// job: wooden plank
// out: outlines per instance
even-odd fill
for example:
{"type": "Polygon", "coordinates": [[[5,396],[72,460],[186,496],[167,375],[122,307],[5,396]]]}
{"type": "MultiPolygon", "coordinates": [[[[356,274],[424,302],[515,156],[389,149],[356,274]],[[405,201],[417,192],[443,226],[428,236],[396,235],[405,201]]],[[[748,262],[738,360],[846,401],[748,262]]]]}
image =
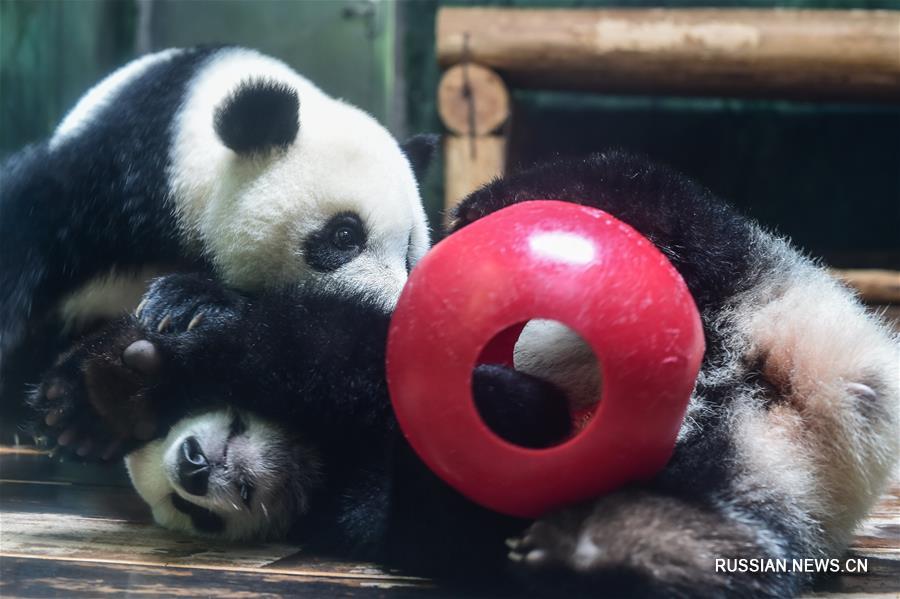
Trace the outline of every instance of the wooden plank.
{"type": "Polygon", "coordinates": [[[71,482],[107,486],[115,486],[130,489],[131,483],[122,460],[117,460],[110,462],[88,462],[50,457],[49,452],[28,446],[0,447],[0,479],[13,480],[33,480],[63,482],[71,482]]]}
{"type": "Polygon", "coordinates": [[[110,562],[124,559],[143,564],[182,566],[220,566],[257,568],[297,552],[299,547],[295,545],[275,543],[233,543],[187,536],[163,529],[151,523],[140,524],[126,520],[77,516],[69,514],[15,512],[4,512],[2,516],[2,535],[0,539],[0,556],[15,555],[41,556],[51,558],[88,558],[110,562]]]}
{"type": "MultiPolygon", "coordinates": [[[[385,589],[435,596],[455,596],[457,591],[433,588],[427,581],[382,569],[375,565],[310,554],[290,543],[230,543],[182,535],[153,526],[141,501],[127,489],[60,482],[17,482],[0,482],[0,596],[98,595],[128,592],[161,595],[188,595],[221,593],[300,594],[330,596],[358,591],[366,597],[385,589]],[[145,511],[135,513],[135,505],[145,511]]],[[[868,559],[867,574],[830,576],[819,579],[808,597],[859,598],[900,591],[900,482],[895,482],[859,529],[848,556],[868,559]]]]}
{"type": "Polygon", "coordinates": [[[148,524],[152,522],[150,510],[133,489],[126,487],[100,487],[52,481],[37,481],[31,482],[0,480],[0,513],[67,514],[89,517],[103,517],[132,522],[148,524]]]}
{"type": "Polygon", "coordinates": [[[588,10],[566,9],[442,8],[437,15],[437,58],[444,67],[468,60],[496,69],[514,87],[577,89],[601,92],[832,99],[858,99],[892,101],[900,98],[900,12],[868,10],[704,9],[616,9],[588,10]]]}
{"type": "MultiPolygon", "coordinates": [[[[815,583],[812,590],[803,596],[808,598],[815,597],[833,599],[873,599],[877,597],[891,598],[896,599],[900,588],[900,562],[882,558],[867,557],[868,569],[866,573],[857,574],[835,575],[821,577],[815,583]]],[[[851,558],[857,555],[851,551],[846,557],[851,558]]]]}
{"type": "Polygon", "coordinates": [[[4,557],[0,562],[0,597],[105,597],[125,595],[163,597],[303,597],[320,598],[343,597],[448,597],[453,595],[424,585],[403,581],[377,581],[362,579],[301,576],[290,573],[273,573],[257,571],[235,571],[194,568],[174,569],[151,565],[105,563],[67,559],[52,559],[21,557],[4,557]]]}
{"type": "Polygon", "coordinates": [[[130,489],[55,482],[2,481],[0,485],[0,562],[9,557],[38,557],[48,559],[84,560],[145,566],[156,565],[177,568],[223,568],[229,570],[266,568],[267,572],[277,572],[319,577],[360,578],[383,581],[406,581],[421,580],[388,571],[370,563],[331,559],[302,551],[299,545],[291,543],[261,543],[231,542],[187,536],[154,525],[147,505],[130,489]]]}

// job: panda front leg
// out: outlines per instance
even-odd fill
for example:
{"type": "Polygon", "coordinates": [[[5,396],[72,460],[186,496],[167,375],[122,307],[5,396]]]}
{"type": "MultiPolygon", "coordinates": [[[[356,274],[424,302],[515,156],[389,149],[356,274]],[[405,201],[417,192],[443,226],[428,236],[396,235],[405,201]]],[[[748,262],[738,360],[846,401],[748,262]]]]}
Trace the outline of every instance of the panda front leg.
{"type": "Polygon", "coordinates": [[[154,281],[134,315],[124,318],[85,338],[60,357],[30,396],[29,403],[42,419],[35,427],[42,437],[83,457],[95,456],[107,459],[117,456],[135,442],[151,438],[171,410],[176,418],[183,413],[177,406],[184,404],[185,409],[223,388],[216,384],[210,353],[229,354],[226,361],[237,351],[234,344],[222,343],[221,339],[236,339],[230,334],[246,305],[245,298],[203,275],[172,275],[154,281]],[[200,389],[194,400],[189,394],[200,389]]]}
{"type": "Polygon", "coordinates": [[[83,419],[116,432],[129,432],[141,422],[140,431],[150,434],[192,410],[226,403],[278,421],[306,422],[317,431],[338,431],[385,426],[392,416],[384,376],[384,349],[390,315],[370,298],[331,294],[306,288],[289,288],[251,297],[244,296],[203,275],[171,275],[154,281],[136,313],[84,342],[49,372],[30,402],[44,418],[47,436],[80,447],[80,425],[71,431],[66,425],[83,419]],[[130,385],[108,384],[109,379],[126,379],[130,385]],[[105,423],[104,414],[118,422],[105,423]]]}

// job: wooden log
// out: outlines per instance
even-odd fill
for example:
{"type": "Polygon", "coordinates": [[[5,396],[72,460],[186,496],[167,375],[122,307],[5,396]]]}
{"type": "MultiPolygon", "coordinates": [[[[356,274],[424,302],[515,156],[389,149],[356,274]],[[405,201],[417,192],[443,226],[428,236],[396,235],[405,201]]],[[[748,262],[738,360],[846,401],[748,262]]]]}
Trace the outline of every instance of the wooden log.
{"type": "Polygon", "coordinates": [[[900,12],[871,10],[697,9],[532,10],[526,9],[442,8],[437,17],[437,57],[443,67],[467,59],[495,69],[513,86],[623,93],[789,97],[807,99],[866,99],[887,101],[900,99],[900,12]]]}
{"type": "Polygon", "coordinates": [[[858,291],[862,299],[870,303],[888,304],[893,303],[900,303],[900,271],[876,269],[832,269],[832,274],[858,291]]]}
{"type": "Polygon", "coordinates": [[[471,193],[495,178],[503,175],[505,165],[506,139],[502,136],[466,136],[446,135],[444,143],[444,164],[445,214],[449,216],[451,210],[461,200],[471,193]]]}
{"type": "Polygon", "coordinates": [[[510,97],[505,85],[500,77],[493,71],[476,64],[467,63],[451,67],[443,74],[438,91],[438,111],[445,126],[452,132],[458,135],[487,135],[499,129],[509,118],[510,110],[510,97]]]}

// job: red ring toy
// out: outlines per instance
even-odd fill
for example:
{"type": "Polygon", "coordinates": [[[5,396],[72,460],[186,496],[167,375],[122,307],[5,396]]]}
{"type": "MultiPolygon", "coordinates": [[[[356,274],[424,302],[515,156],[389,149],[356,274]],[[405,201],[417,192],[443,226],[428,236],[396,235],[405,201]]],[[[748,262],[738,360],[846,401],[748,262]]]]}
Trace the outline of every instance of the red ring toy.
{"type": "Polygon", "coordinates": [[[484,217],[438,243],[413,270],[392,318],[387,347],[387,376],[394,409],[404,434],[423,461],[457,491],[489,509],[515,516],[533,518],[555,508],[606,493],[630,481],[649,479],[665,466],[671,455],[704,352],[703,332],[697,308],[681,276],[655,246],[629,226],[603,211],[570,203],[550,200],[522,202],[484,217]],[[594,416],[579,434],[552,448],[530,450],[499,438],[482,422],[471,396],[471,373],[477,362],[512,363],[512,347],[523,324],[533,318],[552,319],[569,326],[586,340],[599,360],[603,377],[601,397],[594,416]]]}

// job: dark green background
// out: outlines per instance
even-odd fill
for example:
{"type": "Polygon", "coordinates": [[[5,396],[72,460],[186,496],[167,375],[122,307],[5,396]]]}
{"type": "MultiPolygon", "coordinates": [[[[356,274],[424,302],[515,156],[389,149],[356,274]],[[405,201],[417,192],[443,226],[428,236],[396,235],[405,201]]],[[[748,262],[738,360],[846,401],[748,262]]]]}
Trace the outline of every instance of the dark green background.
{"type": "MultiPolygon", "coordinates": [[[[284,59],[330,92],[367,108],[399,136],[418,131],[441,131],[433,97],[440,74],[434,59],[434,17],[440,5],[563,6],[702,6],[857,8],[900,9],[899,0],[861,1],[709,2],[657,1],[459,1],[417,0],[371,4],[341,0],[231,1],[156,0],[151,24],[143,23],[136,3],[129,0],[0,0],[0,154],[45,136],[84,90],[108,71],[142,51],[201,42],[234,42],[252,46],[284,59]]],[[[856,104],[809,104],[778,101],[741,101],[733,99],[632,98],[532,91],[514,93],[516,117],[510,158],[513,168],[550,156],[579,154],[613,147],[642,152],[686,171],[766,224],[790,236],[800,244],[840,266],[900,266],[900,107],[856,104]]],[[[435,169],[425,186],[426,199],[436,223],[441,200],[440,169],[435,169]]]]}

